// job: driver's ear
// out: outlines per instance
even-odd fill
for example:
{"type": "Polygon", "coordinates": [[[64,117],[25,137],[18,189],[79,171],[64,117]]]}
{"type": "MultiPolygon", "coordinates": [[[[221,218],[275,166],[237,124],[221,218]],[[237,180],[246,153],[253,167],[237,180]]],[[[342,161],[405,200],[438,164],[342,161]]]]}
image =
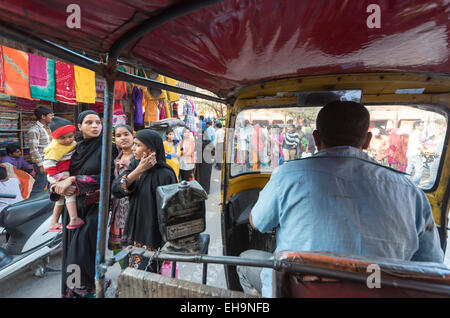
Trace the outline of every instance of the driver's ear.
{"type": "Polygon", "coordinates": [[[317,130],[314,130],[312,135],[318,150],[320,150],[321,149],[322,141],[320,138],[319,134],[317,130]]]}
{"type": "Polygon", "coordinates": [[[366,136],[366,139],[362,148],[364,150],[368,149],[373,135],[372,134],[371,132],[368,132],[366,136]]]}

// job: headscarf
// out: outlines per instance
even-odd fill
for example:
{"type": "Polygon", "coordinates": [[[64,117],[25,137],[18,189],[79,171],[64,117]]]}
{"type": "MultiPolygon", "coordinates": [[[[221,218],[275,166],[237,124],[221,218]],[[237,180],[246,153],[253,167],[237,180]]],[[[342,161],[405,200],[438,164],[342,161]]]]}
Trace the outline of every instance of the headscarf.
{"type": "MultiPolygon", "coordinates": [[[[71,158],[70,170],[71,174],[76,174],[80,169],[85,161],[92,155],[102,147],[102,132],[98,137],[89,138],[84,138],[78,141],[75,151],[71,158]]],[[[80,113],[78,117],[78,123],[81,124],[87,115],[92,114],[99,116],[95,111],[91,110],[87,110],[80,113]]]]}
{"type": "MultiPolygon", "coordinates": [[[[156,160],[157,162],[155,166],[148,171],[150,171],[158,167],[164,167],[168,168],[173,171],[173,169],[166,163],[165,152],[162,138],[156,131],[149,129],[142,129],[137,132],[135,136],[139,140],[150,149],[156,153],[156,160]]],[[[139,162],[138,160],[134,159],[136,166],[139,162]]]]}
{"type": "Polygon", "coordinates": [[[87,115],[92,114],[96,115],[100,117],[98,113],[92,110],[87,110],[85,111],[84,111],[80,113],[79,113],[77,122],[81,125],[84,119],[87,115]]]}

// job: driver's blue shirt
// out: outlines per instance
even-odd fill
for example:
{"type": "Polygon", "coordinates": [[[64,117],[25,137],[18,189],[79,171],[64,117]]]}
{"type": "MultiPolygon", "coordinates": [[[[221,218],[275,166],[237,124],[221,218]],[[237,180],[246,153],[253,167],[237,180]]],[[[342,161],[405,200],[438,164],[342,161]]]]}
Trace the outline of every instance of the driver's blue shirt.
{"type": "MultiPolygon", "coordinates": [[[[277,246],[275,251],[328,251],[370,257],[381,257],[405,260],[437,262],[442,263],[444,255],[440,245],[439,236],[432,214],[431,208],[424,192],[415,186],[404,174],[382,166],[372,159],[362,150],[348,146],[327,148],[308,158],[287,162],[275,170],[266,186],[260,193],[259,198],[251,212],[254,226],[262,233],[277,227],[277,246]]],[[[264,268],[261,274],[263,297],[272,297],[272,269],[264,268]]]]}

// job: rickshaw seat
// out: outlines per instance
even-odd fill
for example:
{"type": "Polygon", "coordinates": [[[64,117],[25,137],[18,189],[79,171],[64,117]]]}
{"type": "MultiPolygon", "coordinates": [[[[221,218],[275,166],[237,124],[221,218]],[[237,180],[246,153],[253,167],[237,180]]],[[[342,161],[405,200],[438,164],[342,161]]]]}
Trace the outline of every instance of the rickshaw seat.
{"type": "Polygon", "coordinates": [[[317,266],[321,268],[335,270],[348,273],[360,273],[368,278],[374,271],[368,270],[368,266],[372,264],[378,265],[380,270],[380,288],[369,288],[366,282],[357,282],[342,278],[333,278],[314,275],[289,273],[285,270],[274,271],[273,296],[293,298],[330,297],[338,298],[343,297],[372,297],[376,298],[391,297],[450,297],[450,268],[441,263],[407,261],[383,258],[371,258],[327,252],[294,252],[284,251],[275,254],[275,259],[306,265],[317,266]],[[406,288],[383,285],[383,280],[407,280],[412,283],[420,284],[427,283],[431,286],[440,286],[439,290],[434,293],[406,288]]]}

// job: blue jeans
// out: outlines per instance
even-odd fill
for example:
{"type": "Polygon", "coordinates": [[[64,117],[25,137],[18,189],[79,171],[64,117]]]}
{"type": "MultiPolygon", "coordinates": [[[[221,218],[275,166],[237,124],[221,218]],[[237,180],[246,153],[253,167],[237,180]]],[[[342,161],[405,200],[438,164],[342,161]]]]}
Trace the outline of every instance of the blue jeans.
{"type": "Polygon", "coordinates": [[[40,193],[44,191],[48,183],[47,176],[46,174],[41,172],[39,168],[36,164],[33,164],[34,170],[36,173],[34,179],[35,177],[35,183],[34,181],[32,192],[31,190],[30,197],[31,197],[40,193]]]}
{"type": "Polygon", "coordinates": [[[423,161],[422,156],[418,155],[417,156],[407,157],[408,161],[408,165],[406,171],[406,173],[411,175],[411,180],[418,186],[420,182],[422,177],[423,169],[423,161]],[[412,176],[411,174],[413,171],[414,168],[414,173],[412,176]]]}
{"type": "MultiPolygon", "coordinates": [[[[239,277],[240,283],[243,289],[244,293],[251,294],[255,294],[254,291],[257,291],[260,295],[262,291],[262,284],[260,276],[263,268],[262,267],[242,266],[236,266],[236,270],[239,277]]],[[[273,254],[265,251],[257,250],[246,250],[240,254],[240,257],[247,258],[264,260],[269,259],[273,256],[273,254]]]]}

